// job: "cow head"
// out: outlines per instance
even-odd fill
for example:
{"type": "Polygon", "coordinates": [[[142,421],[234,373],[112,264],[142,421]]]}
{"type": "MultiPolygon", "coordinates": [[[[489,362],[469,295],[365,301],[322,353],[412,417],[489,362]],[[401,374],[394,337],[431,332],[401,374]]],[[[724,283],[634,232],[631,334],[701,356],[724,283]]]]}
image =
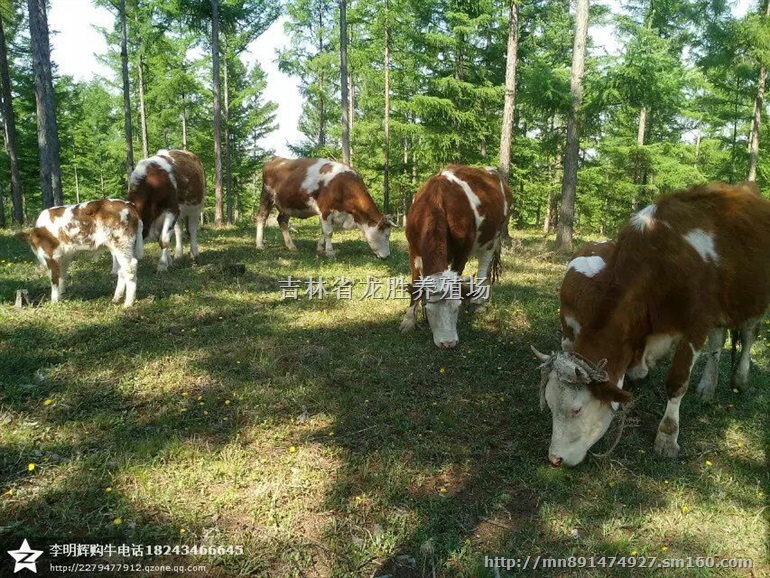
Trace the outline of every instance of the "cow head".
{"type": "Polygon", "coordinates": [[[376,225],[362,225],[361,228],[368,243],[378,258],[385,259],[390,255],[390,236],[392,227],[397,226],[384,214],[376,225]]]}
{"type": "Polygon", "coordinates": [[[457,325],[458,315],[463,303],[462,294],[463,289],[461,279],[455,272],[449,270],[442,273],[432,275],[427,278],[431,287],[424,295],[424,307],[435,345],[441,348],[454,348],[458,343],[457,325]]]}
{"type": "Polygon", "coordinates": [[[623,378],[616,384],[610,382],[604,367],[606,360],[595,365],[572,353],[564,352],[548,355],[541,353],[532,347],[533,352],[541,362],[540,401],[541,408],[548,406],[552,414],[552,434],[548,458],[554,466],[566,465],[573,466],[582,462],[588,451],[608,430],[619,403],[628,401],[631,395],[622,389],[623,378]]]}

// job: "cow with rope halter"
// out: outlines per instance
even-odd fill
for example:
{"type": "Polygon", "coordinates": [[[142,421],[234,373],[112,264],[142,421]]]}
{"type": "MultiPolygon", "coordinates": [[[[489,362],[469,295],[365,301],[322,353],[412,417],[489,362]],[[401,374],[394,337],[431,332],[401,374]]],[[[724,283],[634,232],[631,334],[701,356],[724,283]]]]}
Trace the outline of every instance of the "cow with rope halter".
{"type": "Polygon", "coordinates": [[[697,357],[705,347],[709,358],[697,391],[703,399],[711,399],[716,384],[719,360],[727,328],[740,329],[743,346],[732,376],[733,385],[742,390],[747,388],[751,349],[757,326],[770,303],[770,202],[761,198],[754,183],[737,185],[711,184],[663,197],[634,216],[618,236],[615,249],[602,265],[597,260],[592,268],[591,291],[582,297],[582,322],[570,350],[547,355],[533,349],[541,364],[540,398],[552,411],[553,426],[549,457],[553,466],[579,464],[590,449],[607,431],[619,406],[632,398],[623,388],[625,375],[637,380],[646,376],[654,364],[673,349],[673,358],[665,381],[668,403],[655,440],[655,450],[666,457],[678,455],[679,409],[697,357]]]}
{"type": "Polygon", "coordinates": [[[412,279],[411,290],[411,302],[400,326],[402,333],[411,330],[415,325],[418,305],[422,303],[433,334],[434,343],[441,348],[453,348],[458,344],[457,323],[458,315],[464,299],[468,300],[473,308],[484,308],[489,298],[489,288],[499,275],[501,268],[501,238],[513,205],[512,195],[509,187],[496,169],[450,165],[426,181],[415,196],[407,217],[406,232],[409,248],[412,279]],[[472,255],[478,258],[477,276],[469,281],[461,277],[467,261],[472,255]]]}

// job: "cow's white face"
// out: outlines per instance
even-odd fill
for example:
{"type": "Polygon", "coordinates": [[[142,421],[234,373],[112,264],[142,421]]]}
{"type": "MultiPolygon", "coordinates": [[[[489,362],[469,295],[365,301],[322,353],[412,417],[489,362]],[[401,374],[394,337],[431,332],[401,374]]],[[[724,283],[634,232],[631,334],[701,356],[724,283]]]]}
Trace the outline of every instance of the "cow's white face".
{"type": "Polygon", "coordinates": [[[611,423],[614,413],[610,403],[603,402],[593,396],[588,387],[565,382],[559,379],[556,369],[552,369],[545,388],[545,400],[552,414],[552,435],[549,450],[549,458],[552,464],[556,466],[563,464],[570,466],[576,465],[583,461],[589,449],[605,434],[611,423]]]}
{"type": "Polygon", "coordinates": [[[623,390],[623,376],[616,385],[608,381],[608,375],[604,370],[606,359],[595,365],[569,352],[562,352],[549,356],[541,353],[533,347],[533,351],[541,363],[540,402],[542,409],[547,405],[552,413],[552,434],[548,458],[554,466],[564,465],[573,466],[582,462],[588,451],[607,431],[620,404],[630,399],[629,394],[623,390]]]}
{"type": "Polygon", "coordinates": [[[432,332],[435,345],[441,348],[453,348],[458,344],[459,340],[457,332],[457,324],[458,316],[462,303],[461,299],[442,299],[438,300],[425,302],[425,308],[429,324],[432,332]]]}
{"type": "Polygon", "coordinates": [[[433,288],[428,294],[425,303],[425,309],[429,325],[431,329],[435,345],[441,348],[454,348],[459,342],[457,330],[457,324],[459,312],[462,306],[461,289],[461,279],[457,274],[451,271],[429,276],[432,282],[433,288]],[[454,291],[451,285],[455,284],[454,291]]]}
{"type": "Polygon", "coordinates": [[[372,249],[377,257],[383,259],[389,257],[390,253],[390,245],[391,223],[388,221],[384,221],[376,225],[362,225],[361,229],[369,245],[372,249]]]}

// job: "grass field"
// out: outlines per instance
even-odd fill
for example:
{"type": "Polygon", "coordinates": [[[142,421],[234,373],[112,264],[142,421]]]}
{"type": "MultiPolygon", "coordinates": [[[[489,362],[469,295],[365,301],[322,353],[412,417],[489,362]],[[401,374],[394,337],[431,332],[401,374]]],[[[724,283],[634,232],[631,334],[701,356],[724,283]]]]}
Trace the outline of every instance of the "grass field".
{"type": "MultiPolygon", "coordinates": [[[[662,460],[651,451],[665,402],[660,369],[636,389],[637,400],[622,439],[608,459],[591,458],[577,468],[552,469],[547,462],[551,415],[538,409],[538,369],[528,345],[548,352],[559,346],[557,293],[565,262],[538,233],[519,233],[504,254],[505,271],[486,314],[461,317],[457,350],[437,350],[426,326],[404,337],[397,332],[407,301],[359,298],[364,286],[356,287],[353,300],[281,300],[279,283],[289,275],[304,281],[319,274],[328,280],[409,275],[403,231],[395,232],[391,259],[377,261],[357,231],[335,234],[336,260],[315,257],[316,221],[295,224],[298,252],[284,251],[277,229],[266,230],[266,251],[255,253],[252,228],[204,228],[199,267],[185,259],[166,274],[155,274],[158,250],[152,245],[140,267],[138,302],[130,311],[109,303],[114,288],[108,255],[94,261],[83,255],[73,266],[64,303],[48,304],[49,284],[30,251],[7,232],[0,234],[0,576],[10,575],[9,548],[17,548],[23,538],[65,542],[244,546],[244,555],[158,556],[152,563],[208,565],[206,576],[323,577],[494,577],[483,557],[655,556],[659,559],[706,556],[753,559],[754,570],[682,569],[669,572],[676,576],[767,576],[770,559],[770,372],[770,355],[764,330],[755,350],[751,393],[737,395],[727,386],[730,354],[724,356],[715,402],[705,407],[689,394],[682,406],[681,457],[662,460]],[[12,304],[18,287],[44,305],[16,310],[12,304]],[[234,278],[222,264],[245,262],[246,275],[234,278]]],[[[668,572],[625,568],[502,570],[499,576],[661,576],[668,572]]],[[[119,561],[151,563],[147,557],[119,561]]],[[[594,450],[607,449],[609,435],[594,450]]]]}

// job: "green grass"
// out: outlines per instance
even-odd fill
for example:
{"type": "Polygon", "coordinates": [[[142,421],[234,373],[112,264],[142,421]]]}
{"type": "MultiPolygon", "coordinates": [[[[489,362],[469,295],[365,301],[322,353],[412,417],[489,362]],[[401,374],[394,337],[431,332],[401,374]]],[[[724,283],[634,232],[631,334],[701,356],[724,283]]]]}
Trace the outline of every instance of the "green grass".
{"type": "MultiPolygon", "coordinates": [[[[764,337],[756,349],[751,393],[738,395],[726,387],[730,355],[725,355],[715,403],[705,407],[691,394],[682,406],[681,457],[671,460],[656,457],[651,447],[664,404],[660,369],[638,390],[631,423],[613,454],[572,469],[550,469],[547,458],[551,416],[538,408],[538,369],[528,345],[547,351],[558,347],[558,289],[565,262],[538,233],[520,233],[504,254],[505,271],[486,314],[461,317],[457,350],[437,350],[425,326],[404,337],[397,330],[407,303],[399,300],[281,301],[279,282],[287,277],[364,278],[409,275],[403,231],[394,233],[392,257],[377,261],[357,231],[335,234],[336,260],[315,258],[316,222],[299,222],[296,252],[284,251],[277,229],[266,230],[266,251],[253,250],[253,228],[203,229],[200,265],[193,269],[186,258],[166,274],[156,275],[157,247],[141,262],[137,305],[128,311],[109,303],[114,286],[108,257],[75,260],[65,301],[55,306],[48,303],[49,285],[29,250],[6,232],[0,240],[0,575],[10,568],[5,551],[29,536],[63,542],[244,545],[245,555],[158,558],[152,563],[208,564],[211,576],[328,577],[391,576],[492,577],[483,557],[639,555],[664,557],[711,556],[754,559],[755,570],[677,570],[676,576],[762,576],[769,561],[770,354],[764,337]],[[12,303],[18,288],[27,288],[34,301],[46,296],[43,306],[16,310],[12,303]],[[233,278],[221,264],[245,262],[247,274],[233,278]]],[[[662,571],[603,569],[501,571],[501,576],[659,576],[662,571]]]]}

